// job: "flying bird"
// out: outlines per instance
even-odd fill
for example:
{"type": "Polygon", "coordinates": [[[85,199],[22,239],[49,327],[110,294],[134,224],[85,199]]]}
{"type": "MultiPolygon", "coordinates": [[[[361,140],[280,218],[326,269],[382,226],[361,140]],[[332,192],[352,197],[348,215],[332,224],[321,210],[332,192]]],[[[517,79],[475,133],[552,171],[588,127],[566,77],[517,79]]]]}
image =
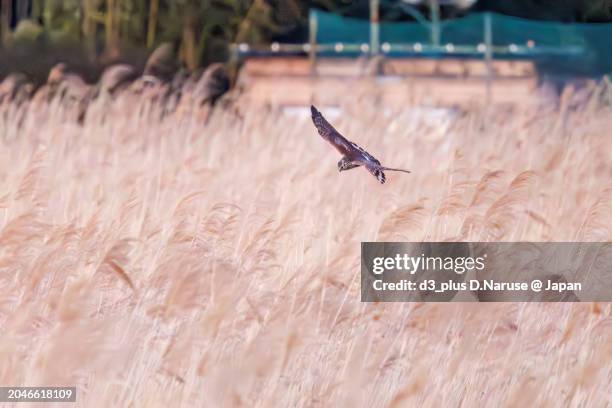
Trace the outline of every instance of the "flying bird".
{"type": "Polygon", "coordinates": [[[311,106],[311,110],[312,120],[320,135],[337,149],[342,155],[342,159],[337,163],[339,171],[349,170],[363,165],[381,184],[385,184],[386,178],[384,171],[395,171],[409,173],[411,172],[407,170],[385,167],[381,165],[380,161],[356,144],[348,140],[337,131],[323,116],[316,108],[315,106],[311,106]]]}

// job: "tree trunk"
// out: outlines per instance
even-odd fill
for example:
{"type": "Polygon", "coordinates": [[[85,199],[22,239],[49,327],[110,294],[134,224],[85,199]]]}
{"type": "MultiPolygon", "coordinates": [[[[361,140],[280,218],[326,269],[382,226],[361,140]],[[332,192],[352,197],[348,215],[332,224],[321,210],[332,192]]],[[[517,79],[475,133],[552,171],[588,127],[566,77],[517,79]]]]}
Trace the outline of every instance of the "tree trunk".
{"type": "Polygon", "coordinates": [[[147,34],[147,44],[146,42],[148,48],[152,47],[155,41],[155,37],[157,21],[158,9],[158,0],[151,0],[150,4],[149,15],[147,34]]]}
{"type": "Polygon", "coordinates": [[[2,0],[1,7],[1,16],[0,21],[2,41],[5,46],[8,41],[9,36],[11,29],[12,5],[12,0],[2,0]]]}
{"type": "Polygon", "coordinates": [[[114,58],[118,56],[119,52],[117,41],[115,18],[115,0],[106,0],[107,10],[106,10],[105,33],[105,45],[106,49],[105,51],[108,58],[114,58]]]}
{"type": "Polygon", "coordinates": [[[32,20],[33,20],[38,23],[42,21],[43,13],[43,4],[44,0],[33,0],[32,5],[32,20]]]}
{"type": "Polygon", "coordinates": [[[184,61],[188,69],[192,71],[197,67],[196,54],[195,40],[194,23],[194,18],[192,13],[187,13],[184,23],[183,34],[183,43],[184,61]]]}
{"type": "Polygon", "coordinates": [[[92,62],[95,58],[95,29],[96,24],[92,18],[93,6],[93,0],[83,0],[81,17],[82,15],[82,31],[87,51],[92,62]]]}

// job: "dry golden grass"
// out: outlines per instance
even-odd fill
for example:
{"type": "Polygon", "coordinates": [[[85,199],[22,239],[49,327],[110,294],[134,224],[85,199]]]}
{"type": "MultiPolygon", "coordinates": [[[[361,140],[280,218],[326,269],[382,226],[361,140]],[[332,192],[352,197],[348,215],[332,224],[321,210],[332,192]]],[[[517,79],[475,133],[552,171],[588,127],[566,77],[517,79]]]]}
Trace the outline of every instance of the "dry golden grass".
{"type": "Polygon", "coordinates": [[[73,113],[55,104],[30,106],[27,111],[4,105],[0,113],[0,328],[0,385],[78,385],[78,406],[243,406],[248,407],[401,406],[605,406],[611,404],[612,313],[610,304],[368,304],[359,303],[360,242],[378,240],[593,241],[612,240],[612,113],[596,104],[575,112],[566,100],[559,111],[469,108],[444,125],[400,114],[400,106],[387,106],[392,116],[384,117],[365,92],[341,106],[344,116],[334,121],[338,128],[390,166],[411,168],[413,175],[391,173],[383,186],[361,168],[338,175],[336,153],[317,136],[307,115],[292,118],[271,107],[241,106],[242,120],[230,111],[217,111],[205,128],[199,113],[182,110],[159,121],[156,104],[125,94],[112,104],[93,106],[83,128],[72,120],[73,113]]]}

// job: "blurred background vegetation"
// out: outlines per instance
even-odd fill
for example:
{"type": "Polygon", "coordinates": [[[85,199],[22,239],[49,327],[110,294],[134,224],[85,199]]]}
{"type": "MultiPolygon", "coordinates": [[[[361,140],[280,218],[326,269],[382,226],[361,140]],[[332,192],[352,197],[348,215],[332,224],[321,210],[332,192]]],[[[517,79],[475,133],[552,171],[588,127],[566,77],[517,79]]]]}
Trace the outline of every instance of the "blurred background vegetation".
{"type": "MultiPolygon", "coordinates": [[[[368,18],[369,0],[91,0],[0,0],[0,77],[13,70],[21,70],[33,77],[44,77],[50,66],[59,61],[65,61],[89,80],[94,80],[106,65],[117,62],[127,62],[141,68],[152,50],[164,43],[168,53],[174,53],[184,68],[194,70],[214,62],[225,61],[230,57],[229,44],[239,42],[247,42],[256,45],[273,41],[306,42],[307,38],[309,8],[314,7],[348,16],[368,18]]],[[[475,11],[495,11],[520,17],[571,22],[612,22],[612,0],[522,0],[508,1],[486,0],[457,0],[453,2],[445,2],[441,9],[441,18],[452,18],[475,11]]],[[[399,0],[381,0],[380,11],[382,20],[406,20],[412,18],[403,11],[399,0]]],[[[427,16],[428,2],[409,0],[427,16]]]]}

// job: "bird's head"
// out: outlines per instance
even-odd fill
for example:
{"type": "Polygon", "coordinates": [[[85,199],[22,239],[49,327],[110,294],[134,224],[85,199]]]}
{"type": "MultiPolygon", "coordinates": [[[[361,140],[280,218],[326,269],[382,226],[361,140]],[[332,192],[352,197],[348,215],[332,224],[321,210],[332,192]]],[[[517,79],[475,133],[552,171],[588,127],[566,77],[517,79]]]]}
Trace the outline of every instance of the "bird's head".
{"type": "Polygon", "coordinates": [[[341,172],[348,169],[349,165],[350,165],[350,161],[345,158],[342,158],[338,163],[338,168],[339,172],[341,172]]]}

